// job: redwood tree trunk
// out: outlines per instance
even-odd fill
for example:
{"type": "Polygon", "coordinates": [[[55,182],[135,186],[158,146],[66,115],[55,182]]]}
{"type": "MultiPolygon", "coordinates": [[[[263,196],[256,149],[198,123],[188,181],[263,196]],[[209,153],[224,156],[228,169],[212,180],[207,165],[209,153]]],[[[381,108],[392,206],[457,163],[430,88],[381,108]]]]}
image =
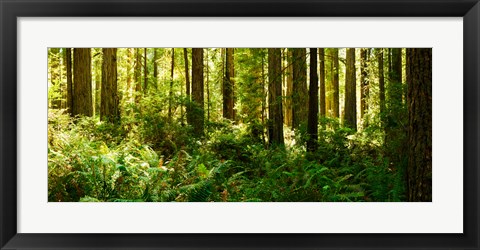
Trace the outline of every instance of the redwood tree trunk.
{"type": "Polygon", "coordinates": [[[408,116],[409,120],[408,129],[408,162],[407,179],[408,201],[432,201],[432,49],[407,49],[407,76],[408,90],[407,94],[408,116]]]}
{"type": "Polygon", "coordinates": [[[144,81],[143,90],[145,94],[147,93],[148,83],[148,73],[147,56],[147,48],[144,48],[144,81]]]}
{"type": "Polygon", "coordinates": [[[73,65],[74,71],[73,103],[73,116],[77,115],[92,116],[93,112],[92,99],[92,87],[91,80],[92,82],[91,69],[91,48],[74,48],[74,61],[73,65]]]}
{"type": "Polygon", "coordinates": [[[336,49],[333,49],[333,96],[333,115],[336,119],[340,117],[340,106],[339,101],[340,103],[339,94],[339,63],[338,52],[338,48],[334,48],[336,49]]]}
{"type": "Polygon", "coordinates": [[[379,95],[380,109],[380,113],[381,117],[383,117],[385,113],[385,91],[384,72],[384,61],[383,48],[380,48],[378,51],[378,60],[379,80],[379,95]]]}
{"type": "Polygon", "coordinates": [[[311,152],[315,151],[317,147],[318,133],[318,86],[317,63],[317,48],[310,48],[310,78],[309,101],[308,124],[307,131],[308,135],[307,146],[307,150],[311,152]]]}
{"type": "Polygon", "coordinates": [[[307,120],[308,95],[307,82],[306,83],[307,77],[306,54],[306,48],[298,48],[296,49],[292,49],[293,63],[293,80],[292,107],[293,113],[292,111],[293,128],[298,129],[301,124],[305,124],[307,120]]]}
{"type": "Polygon", "coordinates": [[[189,67],[188,52],[187,48],[184,48],[183,50],[184,56],[185,68],[186,88],[186,99],[187,97],[186,104],[186,111],[187,123],[190,124],[191,124],[191,93],[190,74],[189,67]]]}
{"type": "Polygon", "coordinates": [[[233,76],[234,78],[233,58],[234,48],[226,48],[226,65],[225,76],[223,84],[223,118],[234,120],[234,83],[233,76]]]}
{"type": "Polygon", "coordinates": [[[355,56],[355,48],[347,48],[346,58],[347,64],[346,62],[345,89],[345,101],[344,122],[346,127],[349,127],[356,131],[356,91],[355,56]]]}
{"type": "Polygon", "coordinates": [[[270,144],[284,145],[283,128],[282,100],[282,83],[281,54],[280,49],[276,48],[268,48],[268,69],[269,87],[268,85],[269,93],[269,140],[270,144]]]}
{"type": "Polygon", "coordinates": [[[361,65],[360,72],[361,70],[360,81],[361,85],[360,96],[360,112],[361,118],[364,118],[366,111],[367,113],[368,105],[369,86],[368,83],[368,73],[367,69],[368,65],[368,49],[364,48],[362,48],[360,52],[361,62],[360,61],[361,65]]]}
{"type": "Polygon", "coordinates": [[[287,65],[286,72],[287,70],[286,85],[285,106],[285,123],[288,127],[292,127],[292,109],[293,79],[293,75],[292,54],[292,50],[288,48],[287,55],[287,65]]]}
{"type": "Polygon", "coordinates": [[[102,76],[101,93],[100,118],[101,120],[115,123],[119,121],[118,97],[117,92],[117,48],[103,48],[102,76]]]}
{"type": "Polygon", "coordinates": [[[67,111],[71,116],[73,113],[73,92],[72,73],[72,61],[71,48],[66,48],[66,66],[67,86],[67,111]]]}
{"type": "Polygon", "coordinates": [[[157,48],[153,48],[154,52],[153,61],[153,72],[154,82],[153,80],[155,90],[157,90],[158,86],[158,62],[157,64],[158,57],[158,53],[157,48]]]}
{"type": "Polygon", "coordinates": [[[320,79],[320,115],[324,117],[326,116],[326,103],[325,84],[325,78],[326,80],[325,73],[325,49],[320,47],[319,51],[320,79]]]}
{"type": "Polygon", "coordinates": [[[193,104],[192,113],[193,111],[192,118],[194,133],[198,136],[202,136],[204,132],[204,87],[203,83],[204,79],[203,70],[203,48],[192,48],[192,100],[193,104]]]}
{"type": "Polygon", "coordinates": [[[175,59],[174,61],[175,55],[175,50],[176,49],[172,48],[171,59],[171,68],[169,92],[168,103],[168,120],[171,121],[172,119],[172,110],[173,92],[173,88],[174,70],[174,65],[175,59]]]}
{"type": "Polygon", "coordinates": [[[141,78],[141,58],[140,49],[136,48],[135,51],[136,58],[135,63],[134,75],[135,87],[135,102],[137,103],[140,101],[142,93],[141,94],[142,89],[141,82],[140,76],[141,78]]]}

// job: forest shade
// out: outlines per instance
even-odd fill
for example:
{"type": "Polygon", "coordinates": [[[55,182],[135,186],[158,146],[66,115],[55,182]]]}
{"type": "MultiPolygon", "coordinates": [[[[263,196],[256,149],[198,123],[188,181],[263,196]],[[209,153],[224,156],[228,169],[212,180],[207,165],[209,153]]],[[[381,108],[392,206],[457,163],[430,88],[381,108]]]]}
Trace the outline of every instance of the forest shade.
{"type": "MultiPolygon", "coordinates": [[[[187,137],[194,138],[201,144],[211,140],[213,134],[224,126],[244,126],[253,144],[257,143],[267,150],[282,148],[287,151],[296,148],[307,153],[305,159],[314,161],[323,166],[332,159],[319,155],[332,140],[331,132],[340,137],[349,154],[353,159],[355,143],[352,138],[364,144],[361,155],[388,162],[375,162],[400,177],[405,191],[395,191],[400,200],[419,201],[431,201],[431,78],[432,49],[399,48],[131,48],[49,48],[48,86],[49,110],[59,110],[74,117],[93,117],[122,129],[122,137],[137,140],[165,156],[165,161],[174,159],[193,140],[177,141],[179,131],[171,131],[165,134],[159,133],[166,126],[192,128],[187,137]],[[412,148],[405,145],[419,145],[412,148]],[[139,133],[138,138],[131,133],[139,133]]],[[[363,195],[364,200],[369,200],[368,195],[363,195]]]]}

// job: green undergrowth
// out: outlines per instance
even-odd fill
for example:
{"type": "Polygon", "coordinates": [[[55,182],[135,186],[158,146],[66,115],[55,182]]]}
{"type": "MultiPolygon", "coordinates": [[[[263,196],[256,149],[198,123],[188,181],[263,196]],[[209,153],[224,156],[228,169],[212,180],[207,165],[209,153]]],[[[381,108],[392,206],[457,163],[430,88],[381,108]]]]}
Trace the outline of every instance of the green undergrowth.
{"type": "Polygon", "coordinates": [[[101,122],[96,118],[72,118],[60,111],[50,110],[48,132],[48,201],[119,202],[160,202],[177,201],[202,202],[221,201],[238,202],[242,201],[259,202],[339,202],[362,201],[404,201],[404,162],[394,163],[382,148],[384,136],[380,129],[370,128],[357,133],[341,127],[335,119],[324,119],[320,121],[318,150],[314,153],[306,153],[300,130],[286,142],[286,146],[266,145],[258,131],[258,124],[248,124],[236,125],[230,122],[207,123],[205,137],[194,138],[191,127],[181,120],[171,122],[159,112],[152,110],[123,118],[121,124],[110,124],[101,122]]]}

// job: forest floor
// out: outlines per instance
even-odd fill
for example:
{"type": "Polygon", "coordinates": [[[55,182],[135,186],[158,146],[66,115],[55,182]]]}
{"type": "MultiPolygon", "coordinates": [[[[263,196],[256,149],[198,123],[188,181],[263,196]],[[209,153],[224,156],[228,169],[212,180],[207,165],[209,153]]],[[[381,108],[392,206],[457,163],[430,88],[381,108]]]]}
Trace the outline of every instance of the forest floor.
{"type": "Polygon", "coordinates": [[[199,138],[194,136],[191,127],[180,122],[172,122],[155,110],[133,114],[122,118],[122,123],[114,125],[99,121],[98,117],[71,118],[61,110],[49,111],[48,142],[48,199],[55,202],[74,201],[109,202],[129,202],[133,201],[158,202],[176,201],[203,202],[217,201],[230,202],[252,201],[263,202],[330,202],[363,201],[404,201],[404,165],[400,159],[397,164],[383,143],[384,133],[379,127],[370,127],[357,132],[341,127],[337,119],[325,118],[320,120],[318,149],[313,153],[306,152],[304,129],[300,128],[294,132],[285,127],[285,145],[269,145],[265,143],[262,123],[243,123],[235,124],[227,120],[206,123],[205,135],[199,138]]]}

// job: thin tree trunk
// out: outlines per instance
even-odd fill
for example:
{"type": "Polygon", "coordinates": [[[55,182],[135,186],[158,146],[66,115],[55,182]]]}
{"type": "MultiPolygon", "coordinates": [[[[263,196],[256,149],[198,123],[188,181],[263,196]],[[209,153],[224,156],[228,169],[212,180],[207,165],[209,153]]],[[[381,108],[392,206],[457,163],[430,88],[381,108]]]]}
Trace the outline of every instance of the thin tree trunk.
{"type": "Polygon", "coordinates": [[[284,145],[283,128],[282,99],[281,84],[282,71],[281,66],[281,54],[280,49],[276,48],[268,48],[268,65],[269,87],[269,127],[271,131],[269,134],[270,136],[269,140],[270,144],[284,145]]]}
{"type": "Polygon", "coordinates": [[[345,126],[356,130],[356,82],[355,59],[355,48],[347,48],[346,58],[347,64],[346,63],[345,84],[345,101],[344,122],[345,126]]]}
{"type": "MultiPolygon", "coordinates": [[[[382,118],[385,114],[385,90],[384,71],[384,61],[383,48],[379,48],[381,49],[378,49],[378,60],[379,80],[379,93],[380,111],[380,115],[382,118]]],[[[382,123],[384,123],[383,118],[382,119],[382,123]]],[[[381,125],[384,126],[384,124],[381,125]]]]}
{"type": "MultiPolygon", "coordinates": [[[[266,83],[265,78],[266,80],[265,69],[265,57],[263,53],[262,56],[262,93],[263,91],[262,106],[261,118],[262,124],[262,140],[265,145],[266,140],[265,137],[265,122],[266,104],[266,100],[268,96],[268,91],[265,91],[266,87],[266,83]]],[[[267,130],[268,132],[268,127],[267,130]]]]}
{"type": "Polygon", "coordinates": [[[171,68],[169,92],[168,105],[168,119],[170,123],[172,120],[172,108],[173,94],[173,90],[174,72],[174,61],[175,54],[174,56],[175,50],[176,49],[172,48],[171,59],[171,68]]]}
{"type": "Polygon", "coordinates": [[[207,106],[207,123],[210,119],[210,98],[209,81],[209,64],[208,47],[206,50],[206,82],[207,106]]]}
{"type": "Polygon", "coordinates": [[[147,55],[147,48],[144,48],[144,81],[143,90],[145,95],[147,93],[148,83],[148,72],[147,55]]]}
{"type": "Polygon", "coordinates": [[[183,50],[185,66],[186,89],[186,111],[187,123],[190,124],[191,124],[191,101],[190,74],[189,67],[188,52],[187,48],[184,48],[183,50]]]}
{"type": "Polygon", "coordinates": [[[133,62],[132,53],[133,48],[127,48],[127,69],[126,67],[127,73],[127,79],[126,96],[127,102],[128,104],[131,100],[131,94],[132,78],[132,74],[131,74],[133,62]]]}
{"type": "Polygon", "coordinates": [[[71,115],[73,115],[73,91],[72,72],[72,61],[71,48],[66,48],[66,65],[67,85],[67,112],[71,115]]]}
{"type": "Polygon", "coordinates": [[[292,127],[292,105],[293,83],[293,79],[292,50],[288,48],[287,53],[287,66],[286,70],[287,72],[285,102],[285,123],[288,127],[292,127]]]}
{"type": "Polygon", "coordinates": [[[136,55],[135,68],[134,72],[135,90],[135,101],[137,104],[140,100],[142,95],[142,88],[140,76],[141,74],[141,58],[140,49],[136,48],[135,51],[136,55]]]}
{"type": "Polygon", "coordinates": [[[339,88],[339,63],[338,52],[338,48],[334,48],[336,49],[333,49],[333,96],[333,115],[336,119],[340,117],[340,102],[339,93],[340,95],[339,88]]]}
{"type": "Polygon", "coordinates": [[[360,114],[362,119],[363,119],[368,108],[368,95],[369,91],[368,80],[368,74],[367,70],[368,64],[368,49],[364,48],[360,49],[361,65],[360,72],[361,70],[360,80],[361,84],[360,97],[360,114]]]}
{"type": "Polygon", "coordinates": [[[309,152],[313,152],[317,150],[318,130],[318,109],[319,111],[318,102],[318,86],[317,63],[317,48],[310,48],[310,78],[309,101],[308,123],[307,130],[308,134],[307,145],[307,149],[309,152]]]}
{"type": "Polygon", "coordinates": [[[204,91],[203,58],[203,48],[192,48],[192,99],[194,107],[193,108],[193,127],[194,133],[198,136],[202,136],[204,132],[204,91]]]}
{"type": "Polygon", "coordinates": [[[233,76],[234,72],[233,67],[233,58],[234,48],[226,48],[226,62],[225,79],[223,85],[223,117],[227,119],[234,120],[234,83],[233,76]]]}
{"type": "Polygon", "coordinates": [[[157,90],[158,86],[158,61],[157,63],[158,57],[158,53],[157,48],[153,48],[154,52],[153,65],[153,72],[154,82],[153,80],[155,90],[157,90]]]}
{"type": "Polygon", "coordinates": [[[325,73],[325,49],[320,47],[319,51],[320,77],[320,115],[324,117],[326,116],[326,103],[325,84],[325,78],[326,80],[325,73]]]}

